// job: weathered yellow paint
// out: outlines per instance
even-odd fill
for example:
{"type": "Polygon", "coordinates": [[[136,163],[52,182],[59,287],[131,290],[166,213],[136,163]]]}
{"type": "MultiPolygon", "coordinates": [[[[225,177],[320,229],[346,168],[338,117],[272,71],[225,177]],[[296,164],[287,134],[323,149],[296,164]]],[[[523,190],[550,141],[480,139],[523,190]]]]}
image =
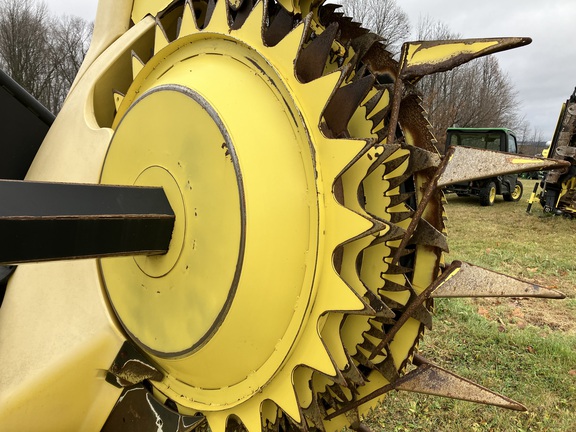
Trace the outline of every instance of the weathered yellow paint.
{"type": "Polygon", "coordinates": [[[434,46],[423,48],[421,43],[410,43],[406,57],[406,65],[410,67],[428,64],[436,64],[445,62],[459,55],[466,54],[470,54],[474,55],[494,46],[498,45],[498,41],[485,41],[469,43],[446,41],[444,42],[439,42],[434,46]]]}

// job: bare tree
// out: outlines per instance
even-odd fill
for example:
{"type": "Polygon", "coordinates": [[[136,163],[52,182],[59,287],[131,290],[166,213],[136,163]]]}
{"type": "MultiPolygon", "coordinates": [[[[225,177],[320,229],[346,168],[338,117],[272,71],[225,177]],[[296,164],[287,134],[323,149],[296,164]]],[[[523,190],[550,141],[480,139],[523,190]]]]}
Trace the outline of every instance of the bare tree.
{"type": "Polygon", "coordinates": [[[31,0],[1,0],[0,5],[0,61],[3,68],[9,75],[43,103],[47,106],[49,100],[47,88],[54,75],[50,53],[48,38],[48,12],[45,3],[35,3],[31,0]]]}
{"type": "Polygon", "coordinates": [[[45,2],[30,0],[0,0],[0,65],[9,75],[49,109],[54,112],[59,111],[83,59],[87,51],[92,32],[92,25],[78,17],[66,17],[55,19],[50,16],[45,2]]]}
{"type": "Polygon", "coordinates": [[[400,8],[395,0],[343,0],[338,2],[343,5],[344,13],[359,22],[365,27],[384,38],[384,45],[388,50],[394,54],[398,54],[402,43],[407,39],[410,32],[410,24],[407,14],[400,8]]]}
{"type": "MultiPolygon", "coordinates": [[[[419,83],[419,87],[423,94],[423,103],[428,112],[433,130],[442,148],[446,135],[446,129],[453,126],[462,127],[507,127],[513,129],[522,126],[523,118],[519,115],[517,94],[509,77],[500,68],[497,58],[493,56],[489,56],[471,62],[453,70],[426,77],[419,83]]],[[[452,32],[445,24],[426,18],[420,21],[417,30],[417,37],[421,40],[448,40],[461,38],[452,32]]]]}
{"type": "Polygon", "coordinates": [[[55,68],[55,75],[52,81],[51,104],[57,112],[60,109],[69,90],[73,83],[84,58],[88,50],[94,25],[79,17],[71,16],[64,16],[52,20],[50,24],[50,38],[51,60],[55,68]]]}

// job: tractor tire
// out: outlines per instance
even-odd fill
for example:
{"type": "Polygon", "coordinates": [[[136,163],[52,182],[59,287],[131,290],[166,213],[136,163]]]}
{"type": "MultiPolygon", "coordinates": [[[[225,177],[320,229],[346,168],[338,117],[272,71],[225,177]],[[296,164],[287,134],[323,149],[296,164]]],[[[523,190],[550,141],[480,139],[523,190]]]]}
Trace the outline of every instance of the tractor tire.
{"type": "Polygon", "coordinates": [[[522,183],[518,180],[517,179],[514,189],[509,193],[503,194],[503,197],[505,201],[512,202],[516,202],[520,200],[522,196],[523,192],[523,187],[522,183]]]}
{"type": "Polygon", "coordinates": [[[479,195],[480,201],[481,206],[492,206],[494,203],[496,195],[496,186],[495,182],[491,181],[485,185],[481,190],[479,195]]]}

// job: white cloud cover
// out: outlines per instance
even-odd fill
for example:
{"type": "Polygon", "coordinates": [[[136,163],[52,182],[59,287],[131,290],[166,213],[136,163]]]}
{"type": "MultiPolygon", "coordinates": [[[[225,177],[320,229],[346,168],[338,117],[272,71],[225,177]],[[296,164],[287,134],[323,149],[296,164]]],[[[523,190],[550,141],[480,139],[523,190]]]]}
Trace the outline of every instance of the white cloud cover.
{"type": "MultiPolygon", "coordinates": [[[[420,17],[428,16],[432,19],[442,21],[464,38],[508,36],[528,36],[534,39],[531,45],[512,51],[498,54],[500,64],[513,81],[521,102],[518,108],[526,117],[532,126],[542,131],[544,139],[550,139],[555,127],[561,104],[571,95],[576,83],[576,44],[572,37],[576,15],[576,0],[550,0],[546,2],[537,0],[398,0],[398,4],[408,13],[412,24],[416,26],[420,17]]],[[[77,15],[92,21],[96,14],[97,0],[45,0],[53,14],[68,14],[77,15]]]]}

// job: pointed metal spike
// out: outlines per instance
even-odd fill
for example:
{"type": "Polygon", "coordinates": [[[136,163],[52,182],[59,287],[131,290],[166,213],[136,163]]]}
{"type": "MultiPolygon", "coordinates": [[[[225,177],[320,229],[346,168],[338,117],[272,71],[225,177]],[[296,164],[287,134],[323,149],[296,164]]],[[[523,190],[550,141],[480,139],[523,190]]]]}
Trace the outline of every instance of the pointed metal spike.
{"type": "Polygon", "coordinates": [[[384,361],[376,365],[376,368],[388,382],[393,383],[397,381],[400,377],[399,373],[397,368],[393,357],[389,350],[386,350],[386,357],[384,361]]]}
{"type": "Polygon", "coordinates": [[[392,264],[388,266],[387,272],[385,273],[390,275],[401,274],[405,274],[409,273],[413,271],[413,269],[405,267],[403,267],[399,265],[392,265],[392,264]]]}
{"type": "Polygon", "coordinates": [[[391,190],[395,189],[400,186],[412,177],[412,173],[405,173],[400,176],[388,179],[387,180],[389,183],[389,190],[391,190]]]}
{"type": "Polygon", "coordinates": [[[369,117],[377,106],[384,94],[384,90],[378,90],[376,94],[369,99],[364,105],[366,109],[366,112],[369,117]]]}
{"type": "Polygon", "coordinates": [[[460,269],[452,278],[447,280],[442,284],[433,292],[432,297],[437,298],[464,297],[530,297],[556,299],[564,299],[565,295],[557,291],[545,288],[538,285],[469,264],[457,261],[451,264],[456,266],[460,269]]]}
{"type": "Polygon", "coordinates": [[[360,59],[362,59],[375,43],[379,42],[385,39],[376,33],[369,32],[355,38],[351,41],[351,45],[354,51],[356,56],[360,59]]]}
{"type": "Polygon", "coordinates": [[[569,162],[554,159],[530,157],[522,155],[516,154],[492,151],[458,146],[459,147],[451,147],[447,155],[449,160],[438,182],[438,187],[443,187],[455,183],[524,172],[564,168],[570,166],[569,162]]]}
{"type": "Polygon", "coordinates": [[[284,8],[280,8],[277,14],[270,18],[270,23],[264,34],[264,39],[267,46],[275,46],[287,35],[292,31],[295,26],[295,17],[284,8]]]}
{"type": "Polygon", "coordinates": [[[122,92],[115,90],[113,91],[113,95],[116,111],[118,111],[123,101],[125,96],[122,92]]]}
{"type": "Polygon", "coordinates": [[[156,21],[155,41],[154,44],[154,53],[156,54],[170,43],[169,38],[160,20],[157,16],[156,21]]]}
{"type": "Polygon", "coordinates": [[[132,67],[133,79],[136,79],[137,75],[141,72],[144,67],[145,64],[136,53],[136,52],[132,51],[131,55],[132,57],[132,67]]]}
{"type": "Polygon", "coordinates": [[[432,330],[433,321],[432,319],[432,315],[425,305],[420,305],[420,307],[416,308],[413,312],[411,317],[415,319],[421,323],[425,325],[428,330],[432,330]]]}
{"type": "Polygon", "coordinates": [[[398,284],[387,279],[384,279],[384,283],[383,287],[378,290],[380,291],[399,292],[408,290],[409,288],[403,285],[399,284],[398,284]]]}
{"type": "Polygon", "coordinates": [[[391,200],[390,201],[389,207],[393,208],[400,205],[408,202],[415,194],[414,192],[411,192],[407,193],[389,196],[387,197],[391,200]]]}
{"type": "Polygon", "coordinates": [[[404,212],[390,212],[389,215],[390,213],[391,222],[394,224],[398,224],[412,217],[414,213],[413,211],[408,211],[404,212]]]}
{"type": "Polygon", "coordinates": [[[401,149],[401,145],[397,144],[386,144],[382,146],[383,150],[374,163],[370,167],[367,171],[367,176],[369,175],[384,163],[397,151],[401,149]]]}
{"type": "Polygon", "coordinates": [[[353,384],[352,389],[355,386],[360,386],[365,385],[366,381],[366,377],[364,375],[356,365],[352,357],[346,350],[346,355],[348,359],[348,365],[343,372],[343,374],[347,381],[351,382],[353,384]]]}
{"type": "Polygon", "coordinates": [[[396,382],[394,386],[396,390],[420,393],[462,400],[489,405],[497,406],[518,411],[527,411],[526,407],[519,403],[496,393],[486,388],[435,365],[428,363],[421,359],[421,365],[416,369],[406,375],[396,382]]]}
{"type": "Polygon", "coordinates": [[[307,83],[319,78],[324,74],[324,70],[329,58],[333,43],[338,33],[339,28],[337,23],[332,23],[318,36],[310,42],[307,46],[302,48],[298,54],[296,61],[296,75],[303,83],[307,83]]]}
{"type": "Polygon", "coordinates": [[[236,0],[237,7],[235,8],[233,3],[230,3],[231,7],[233,22],[231,29],[237,29],[241,28],[250,15],[254,8],[254,0],[236,0]]]}
{"type": "Polygon", "coordinates": [[[328,127],[332,132],[335,137],[342,136],[347,133],[348,123],[372,87],[375,79],[373,75],[369,75],[338,89],[332,96],[326,107],[324,114],[324,118],[328,127]]]}
{"type": "MultiPolygon", "coordinates": [[[[404,311],[406,308],[406,306],[394,300],[389,298],[385,295],[384,296],[383,294],[382,299],[391,310],[400,311],[404,311]]],[[[406,287],[403,288],[405,288],[404,290],[410,289],[406,287]]]]}
{"type": "Polygon", "coordinates": [[[365,296],[368,300],[370,305],[376,312],[375,316],[385,318],[394,318],[395,316],[394,312],[375,294],[371,291],[367,289],[365,296]]]}
{"type": "Polygon", "coordinates": [[[178,33],[178,37],[183,37],[183,36],[192,34],[199,30],[197,21],[195,15],[192,0],[186,0],[186,4],[185,4],[179,31],[178,33]]]}
{"type": "Polygon", "coordinates": [[[386,176],[393,172],[403,164],[407,161],[406,160],[411,156],[408,153],[397,158],[390,160],[385,161],[383,164],[385,167],[384,180],[386,176]]]}
{"type": "Polygon", "coordinates": [[[326,414],[325,411],[320,409],[320,404],[318,403],[317,396],[315,392],[313,392],[313,400],[309,407],[302,409],[302,417],[306,419],[313,425],[314,425],[315,431],[324,432],[326,431],[324,427],[324,418],[326,414]]]}
{"type": "MultiPolygon", "coordinates": [[[[408,303],[407,307],[403,310],[402,314],[398,319],[392,328],[388,331],[387,336],[370,355],[370,361],[377,355],[380,350],[392,341],[398,332],[411,317],[413,312],[427,302],[434,291],[440,286],[455,275],[460,269],[457,263],[452,263],[433,283],[418,295],[415,299],[408,303]]],[[[392,306],[391,309],[395,310],[392,306]]]]}
{"type": "Polygon", "coordinates": [[[202,416],[195,417],[182,415],[157,401],[147,389],[142,384],[125,390],[110,414],[106,422],[101,430],[104,432],[123,431],[128,432],[137,432],[150,430],[150,425],[162,425],[162,430],[168,430],[178,432],[190,432],[194,430],[205,422],[205,418],[202,416]]]}
{"type": "Polygon", "coordinates": [[[444,234],[439,231],[425,219],[421,219],[408,245],[416,244],[435,247],[447,253],[449,252],[448,242],[445,234],[444,234]]]}
{"type": "Polygon", "coordinates": [[[202,28],[206,28],[209,24],[212,18],[215,8],[216,10],[217,3],[216,5],[216,0],[208,0],[206,7],[206,9],[203,22],[202,24],[202,28]]]}
{"type": "Polygon", "coordinates": [[[382,109],[378,112],[369,118],[369,119],[372,123],[372,130],[376,130],[377,127],[385,125],[384,120],[389,116],[391,107],[392,106],[388,105],[382,109]]]}
{"type": "Polygon", "coordinates": [[[473,59],[506,50],[530,44],[531,38],[493,38],[491,39],[476,39],[406,42],[402,47],[400,79],[413,82],[423,76],[452,69],[473,59]]]}
{"type": "Polygon", "coordinates": [[[370,245],[373,246],[383,243],[400,239],[404,237],[406,233],[406,231],[400,227],[396,225],[390,223],[386,223],[387,227],[387,231],[383,235],[379,235],[370,245]]]}

